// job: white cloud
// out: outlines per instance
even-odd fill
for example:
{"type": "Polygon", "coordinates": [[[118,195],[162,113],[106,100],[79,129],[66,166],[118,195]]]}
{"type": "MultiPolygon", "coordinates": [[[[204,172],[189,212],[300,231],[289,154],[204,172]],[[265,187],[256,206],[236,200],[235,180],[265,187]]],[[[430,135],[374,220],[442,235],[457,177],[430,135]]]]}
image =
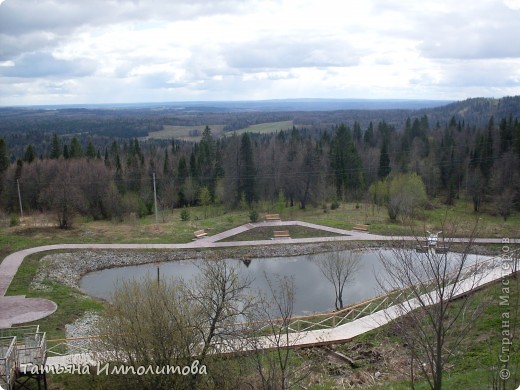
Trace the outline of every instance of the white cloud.
{"type": "Polygon", "coordinates": [[[0,5],[0,66],[0,75],[0,104],[28,104],[45,99],[47,87],[49,101],[56,102],[142,101],[277,98],[291,97],[454,98],[471,93],[477,95],[520,94],[519,77],[520,41],[515,39],[520,11],[518,0],[459,0],[427,0],[419,2],[412,0],[332,0],[324,3],[316,0],[185,0],[148,2],[137,0],[94,0],[87,2],[71,0],[8,0],[0,5]]]}

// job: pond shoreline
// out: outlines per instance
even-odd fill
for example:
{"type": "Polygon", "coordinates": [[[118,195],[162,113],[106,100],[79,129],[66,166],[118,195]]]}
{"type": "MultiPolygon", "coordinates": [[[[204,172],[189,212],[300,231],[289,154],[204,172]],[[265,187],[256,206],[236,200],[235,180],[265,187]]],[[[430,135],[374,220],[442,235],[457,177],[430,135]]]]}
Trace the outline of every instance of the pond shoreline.
{"type": "MultiPolygon", "coordinates": [[[[35,277],[30,288],[37,290],[45,290],[50,288],[42,282],[49,280],[74,288],[79,288],[80,279],[87,273],[111,268],[185,260],[230,258],[249,259],[271,257],[286,257],[312,254],[336,250],[356,249],[361,250],[370,250],[390,248],[389,242],[329,242],[306,244],[293,244],[270,246],[235,247],[214,249],[160,250],[82,250],[46,254],[41,260],[35,277]]],[[[497,252],[485,246],[473,246],[471,253],[483,255],[491,255],[497,252]]]]}

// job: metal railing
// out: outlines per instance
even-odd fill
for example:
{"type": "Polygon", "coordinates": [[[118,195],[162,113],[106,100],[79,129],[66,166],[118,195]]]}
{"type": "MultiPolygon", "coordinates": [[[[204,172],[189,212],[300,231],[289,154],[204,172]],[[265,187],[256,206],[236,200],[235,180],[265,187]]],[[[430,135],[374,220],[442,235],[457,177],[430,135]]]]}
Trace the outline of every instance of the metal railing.
{"type": "Polygon", "coordinates": [[[7,336],[5,337],[0,337],[0,385],[5,386],[5,388],[10,389],[12,388],[14,381],[16,377],[16,367],[17,357],[16,340],[16,336],[7,336]]]}

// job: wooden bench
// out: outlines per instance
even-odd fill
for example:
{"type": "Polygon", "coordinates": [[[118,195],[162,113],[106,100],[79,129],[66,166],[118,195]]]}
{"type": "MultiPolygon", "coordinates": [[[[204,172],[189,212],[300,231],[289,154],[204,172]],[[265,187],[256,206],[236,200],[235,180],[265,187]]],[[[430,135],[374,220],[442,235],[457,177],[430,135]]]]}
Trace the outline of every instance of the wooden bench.
{"type": "Polygon", "coordinates": [[[279,214],[266,214],[265,216],[265,220],[268,221],[280,221],[281,219],[279,214]]]}
{"type": "Polygon", "coordinates": [[[194,232],[194,236],[197,238],[200,238],[206,236],[207,234],[203,228],[202,230],[198,230],[194,232]]]}
{"type": "Polygon", "coordinates": [[[285,230],[281,231],[273,231],[273,238],[290,238],[290,235],[288,230],[285,230]]]}
{"type": "Polygon", "coordinates": [[[368,231],[369,227],[368,225],[360,224],[353,226],[353,230],[366,231],[368,231]]]}

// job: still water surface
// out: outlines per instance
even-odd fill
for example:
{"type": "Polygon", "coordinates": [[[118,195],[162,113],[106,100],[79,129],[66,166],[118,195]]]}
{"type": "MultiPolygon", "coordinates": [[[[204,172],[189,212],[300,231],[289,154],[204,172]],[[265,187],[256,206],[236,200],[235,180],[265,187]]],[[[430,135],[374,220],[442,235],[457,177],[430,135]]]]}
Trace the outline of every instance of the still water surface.
{"type": "MultiPolygon", "coordinates": [[[[268,294],[269,290],[265,275],[275,281],[276,275],[293,277],[295,292],[294,315],[302,315],[333,310],[335,298],[333,285],[325,278],[318,267],[319,255],[303,255],[291,257],[257,258],[252,260],[248,266],[242,261],[237,259],[230,259],[224,260],[236,267],[241,277],[246,277],[252,280],[252,288],[268,294]]],[[[182,278],[186,280],[192,280],[200,271],[199,267],[203,260],[186,260],[167,262],[158,264],[148,264],[107,269],[86,274],[80,281],[80,288],[90,295],[105,299],[109,299],[120,281],[142,278],[148,276],[156,279],[158,265],[161,279],[182,278]]],[[[381,292],[375,276],[384,272],[377,251],[360,252],[361,260],[361,265],[353,280],[348,282],[344,291],[343,300],[345,305],[357,303],[380,294],[381,292]]],[[[387,250],[379,251],[387,256],[391,256],[391,251],[387,250]]],[[[475,261],[475,255],[470,261],[475,261]]]]}

